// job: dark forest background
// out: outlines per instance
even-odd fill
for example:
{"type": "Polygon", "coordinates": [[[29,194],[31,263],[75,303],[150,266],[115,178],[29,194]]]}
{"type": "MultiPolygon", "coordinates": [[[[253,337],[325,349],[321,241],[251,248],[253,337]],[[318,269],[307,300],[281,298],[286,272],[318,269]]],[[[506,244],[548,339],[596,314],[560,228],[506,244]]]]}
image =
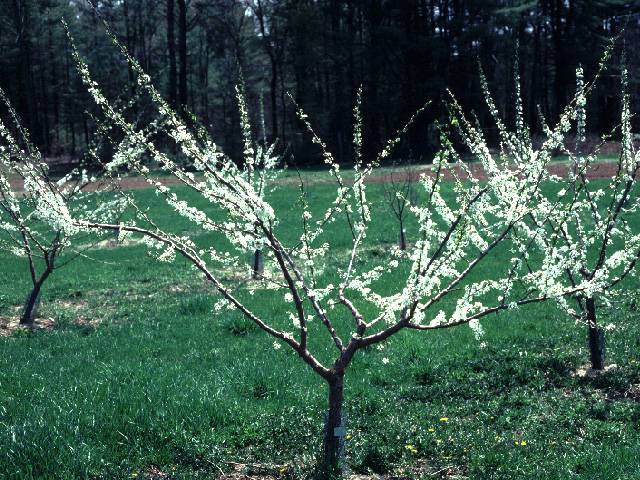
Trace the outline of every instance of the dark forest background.
{"type": "MultiPolygon", "coordinates": [[[[366,152],[376,150],[427,100],[435,101],[403,142],[399,155],[426,161],[438,145],[437,121],[446,121],[446,89],[450,88],[465,109],[476,114],[483,125],[491,126],[480,93],[478,61],[482,64],[499,107],[506,118],[512,119],[514,67],[520,70],[525,111],[534,131],[539,130],[538,107],[549,120],[555,119],[575,90],[575,68],[583,65],[587,79],[595,72],[607,40],[620,35],[611,64],[589,103],[588,131],[595,137],[611,130],[618,120],[620,59],[625,46],[631,90],[637,112],[640,74],[640,2],[614,0],[198,0],[97,0],[95,7],[176,108],[192,112],[211,132],[214,139],[233,155],[242,149],[234,86],[241,70],[247,86],[251,110],[257,117],[259,101],[263,97],[267,137],[279,138],[283,149],[295,154],[297,164],[318,162],[317,152],[310,147],[294,114],[294,106],[287,92],[301,105],[339,160],[348,162],[351,149],[352,110],[358,86],[363,84],[366,152]]],[[[87,0],[0,0],[0,81],[35,142],[47,157],[74,159],[82,153],[96,128],[91,115],[95,110],[75,70],[61,18],[65,17],[94,75],[110,98],[125,101],[136,94],[135,78],[105,33],[100,20],[87,0]]],[[[144,102],[137,102],[131,113],[143,121],[146,115],[144,102]]]]}

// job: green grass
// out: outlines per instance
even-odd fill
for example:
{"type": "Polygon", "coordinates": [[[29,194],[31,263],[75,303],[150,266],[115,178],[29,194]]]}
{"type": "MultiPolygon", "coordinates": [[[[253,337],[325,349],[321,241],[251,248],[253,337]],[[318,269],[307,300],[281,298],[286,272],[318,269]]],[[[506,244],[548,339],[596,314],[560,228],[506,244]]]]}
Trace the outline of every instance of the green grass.
{"type": "MultiPolygon", "coordinates": [[[[20,332],[0,340],[0,478],[149,478],[155,468],[175,478],[215,478],[232,467],[228,462],[287,465],[282,478],[297,478],[308,472],[319,450],[327,392],[324,383],[287,348],[273,349],[273,340],[235,312],[212,313],[217,294],[182,262],[169,265],[150,261],[142,245],[96,250],[55,273],[45,288],[41,314],[56,319],[54,331],[20,332]]],[[[355,473],[406,471],[409,478],[459,476],[474,478],[625,479],[640,478],[640,390],[633,401],[632,386],[640,384],[640,316],[626,303],[600,312],[604,322],[613,321],[618,327],[607,335],[607,356],[618,368],[596,379],[584,379],[571,374],[587,361],[586,333],[549,303],[502,314],[484,320],[487,348],[481,348],[468,327],[432,332],[404,332],[387,343],[383,351],[373,348],[359,352],[347,374],[348,464],[355,473]]],[[[382,186],[370,185],[369,193],[376,201],[368,251],[360,262],[373,264],[385,261],[398,232],[382,200],[382,186]]],[[[13,315],[29,289],[25,262],[0,255],[0,316],[13,315]]],[[[272,204],[292,220],[280,223],[280,235],[288,241],[297,239],[295,187],[281,186],[272,194],[272,204]]],[[[238,294],[277,321],[287,313],[272,292],[258,289],[253,297],[243,290],[238,294]]],[[[134,194],[175,231],[193,232],[194,227],[181,218],[163,217],[160,200],[150,191],[139,191],[134,194]]],[[[329,280],[351,240],[348,232],[335,226],[330,232],[333,249],[323,276],[329,280]]],[[[318,182],[309,186],[310,201],[322,206],[332,199],[332,187],[318,182]]],[[[335,355],[324,336],[313,340],[312,347],[325,362],[335,355]]],[[[476,275],[486,276],[502,266],[495,262],[483,265],[476,275]]],[[[379,287],[385,290],[402,279],[400,271],[379,287]]],[[[197,237],[203,245],[219,239],[210,234],[197,237]]],[[[337,315],[337,323],[346,322],[348,317],[337,315]]]]}

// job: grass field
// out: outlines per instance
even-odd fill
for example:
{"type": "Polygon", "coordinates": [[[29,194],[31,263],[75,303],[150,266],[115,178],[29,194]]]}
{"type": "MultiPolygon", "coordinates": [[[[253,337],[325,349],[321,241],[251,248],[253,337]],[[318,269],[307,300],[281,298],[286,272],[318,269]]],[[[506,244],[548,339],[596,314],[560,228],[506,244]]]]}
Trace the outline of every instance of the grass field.
{"type": "MultiPolygon", "coordinates": [[[[327,392],[324,383],[287,348],[274,349],[272,339],[234,312],[213,313],[216,292],[181,261],[171,265],[150,261],[143,245],[97,247],[55,274],[45,287],[40,316],[56,320],[53,331],[18,332],[0,340],[0,479],[83,478],[219,478],[234,470],[236,462],[256,471],[256,478],[299,478],[309,471],[319,450],[327,392]]],[[[618,367],[592,380],[574,374],[587,361],[586,332],[550,304],[537,305],[485,319],[487,348],[482,348],[468,327],[432,332],[407,332],[394,337],[383,349],[360,351],[347,373],[348,463],[353,473],[394,475],[401,478],[640,479],[640,315],[625,301],[600,312],[603,323],[615,322],[616,328],[608,333],[607,356],[618,367]]],[[[376,203],[366,262],[383,262],[398,236],[394,220],[383,200],[381,185],[368,187],[376,203]]],[[[11,257],[0,255],[0,316],[14,316],[29,287],[26,264],[11,257]]],[[[286,316],[273,291],[257,289],[253,296],[241,289],[240,295],[277,318],[286,316]]],[[[335,230],[325,274],[329,279],[351,240],[346,230],[335,230]]],[[[295,186],[283,185],[272,194],[272,204],[295,219],[295,186]]],[[[311,199],[321,206],[332,198],[332,186],[320,183],[309,187],[311,199]]],[[[159,212],[160,202],[151,191],[135,191],[140,202],[159,212]]],[[[281,236],[293,241],[298,235],[292,221],[280,224],[281,236]]],[[[187,232],[195,228],[180,218],[166,217],[161,220],[187,232]]],[[[313,348],[327,351],[322,360],[330,358],[330,344],[318,339],[313,348]]],[[[485,276],[498,266],[486,263],[476,275],[485,276]]],[[[216,240],[215,234],[197,237],[203,245],[216,240]]]]}

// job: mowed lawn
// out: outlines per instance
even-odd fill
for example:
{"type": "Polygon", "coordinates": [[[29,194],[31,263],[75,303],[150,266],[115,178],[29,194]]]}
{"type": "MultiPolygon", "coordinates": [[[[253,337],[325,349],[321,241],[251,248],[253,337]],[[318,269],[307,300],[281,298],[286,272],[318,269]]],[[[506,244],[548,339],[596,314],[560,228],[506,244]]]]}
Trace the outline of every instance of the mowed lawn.
{"type": "MultiPolygon", "coordinates": [[[[41,478],[218,478],[242,464],[259,474],[266,472],[282,478],[299,478],[309,471],[320,448],[327,391],[324,383],[286,346],[276,350],[273,340],[235,312],[215,312],[216,292],[181,259],[169,265],[151,260],[143,245],[104,242],[53,275],[42,294],[41,317],[54,319],[55,329],[0,336],[0,478],[14,479],[41,478]]],[[[382,348],[360,351],[347,373],[346,390],[348,464],[354,473],[395,475],[401,478],[640,479],[640,316],[633,301],[621,300],[613,308],[599,309],[601,322],[617,326],[607,334],[607,360],[618,367],[595,379],[579,377],[574,372],[587,363],[586,331],[551,304],[536,305],[485,318],[484,349],[466,326],[434,332],[405,332],[395,337],[382,348]]],[[[399,232],[379,184],[367,187],[375,205],[372,226],[360,267],[388,261],[399,232]]],[[[223,279],[238,283],[238,295],[278,325],[286,325],[289,311],[280,294],[246,280],[248,272],[219,272],[223,279]]],[[[15,316],[30,286],[25,262],[0,255],[0,317],[15,316]]],[[[300,237],[296,185],[281,185],[270,195],[275,209],[283,215],[278,232],[290,244],[300,237]]],[[[338,221],[329,231],[331,247],[321,276],[331,282],[350,245],[350,232],[338,221]]],[[[166,212],[153,192],[141,189],[133,194],[173,231],[198,232],[197,227],[166,212]]],[[[334,199],[335,189],[328,183],[309,184],[307,190],[317,215],[334,199]]],[[[325,363],[336,354],[316,320],[311,347],[325,363]]],[[[484,278],[503,267],[500,252],[479,267],[474,278],[484,278]]],[[[377,287],[391,292],[407,272],[400,268],[377,287]]],[[[214,233],[196,237],[202,246],[217,242],[228,248],[214,233]]],[[[332,312],[342,332],[350,323],[345,311],[332,312]]],[[[417,226],[409,224],[409,242],[417,226]]]]}

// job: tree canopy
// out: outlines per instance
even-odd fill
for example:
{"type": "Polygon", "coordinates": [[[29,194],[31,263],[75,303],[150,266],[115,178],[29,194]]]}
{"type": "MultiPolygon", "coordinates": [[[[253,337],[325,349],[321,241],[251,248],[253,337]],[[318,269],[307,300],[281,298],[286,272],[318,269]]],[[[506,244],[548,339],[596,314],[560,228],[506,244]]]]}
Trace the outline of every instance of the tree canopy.
{"type": "MultiPolygon", "coordinates": [[[[350,111],[359,87],[363,86],[364,135],[369,157],[392,135],[394,126],[405,122],[416,109],[431,99],[434,106],[415,126],[397,155],[430,159],[438,144],[436,122],[448,116],[443,102],[448,87],[466,110],[474,111],[485,125],[489,114],[482,106],[477,62],[483,66],[503,117],[513,122],[513,70],[519,65],[525,114],[535,133],[540,131],[539,111],[550,121],[556,120],[574,91],[576,67],[583,66],[586,78],[595,71],[608,39],[621,35],[617,56],[640,38],[640,8],[635,2],[619,0],[365,0],[10,0],[0,14],[0,82],[45,157],[79,158],[95,128],[86,94],[71,59],[70,50],[60,19],[65,18],[102,87],[111,99],[127,98],[138,89],[134,76],[105,35],[100,16],[106,21],[172,104],[188,116],[193,112],[231,154],[243,150],[234,88],[242,71],[252,112],[263,98],[267,136],[293,155],[298,166],[321,162],[321,153],[306,140],[291,97],[315,119],[320,132],[341,162],[352,156],[350,111]]],[[[589,106],[587,133],[600,136],[616,125],[620,102],[616,95],[615,75],[603,78],[589,106]]],[[[636,79],[640,60],[634,48],[626,49],[630,79],[636,79]]],[[[145,120],[145,109],[137,105],[127,111],[132,119],[145,120]]]]}

